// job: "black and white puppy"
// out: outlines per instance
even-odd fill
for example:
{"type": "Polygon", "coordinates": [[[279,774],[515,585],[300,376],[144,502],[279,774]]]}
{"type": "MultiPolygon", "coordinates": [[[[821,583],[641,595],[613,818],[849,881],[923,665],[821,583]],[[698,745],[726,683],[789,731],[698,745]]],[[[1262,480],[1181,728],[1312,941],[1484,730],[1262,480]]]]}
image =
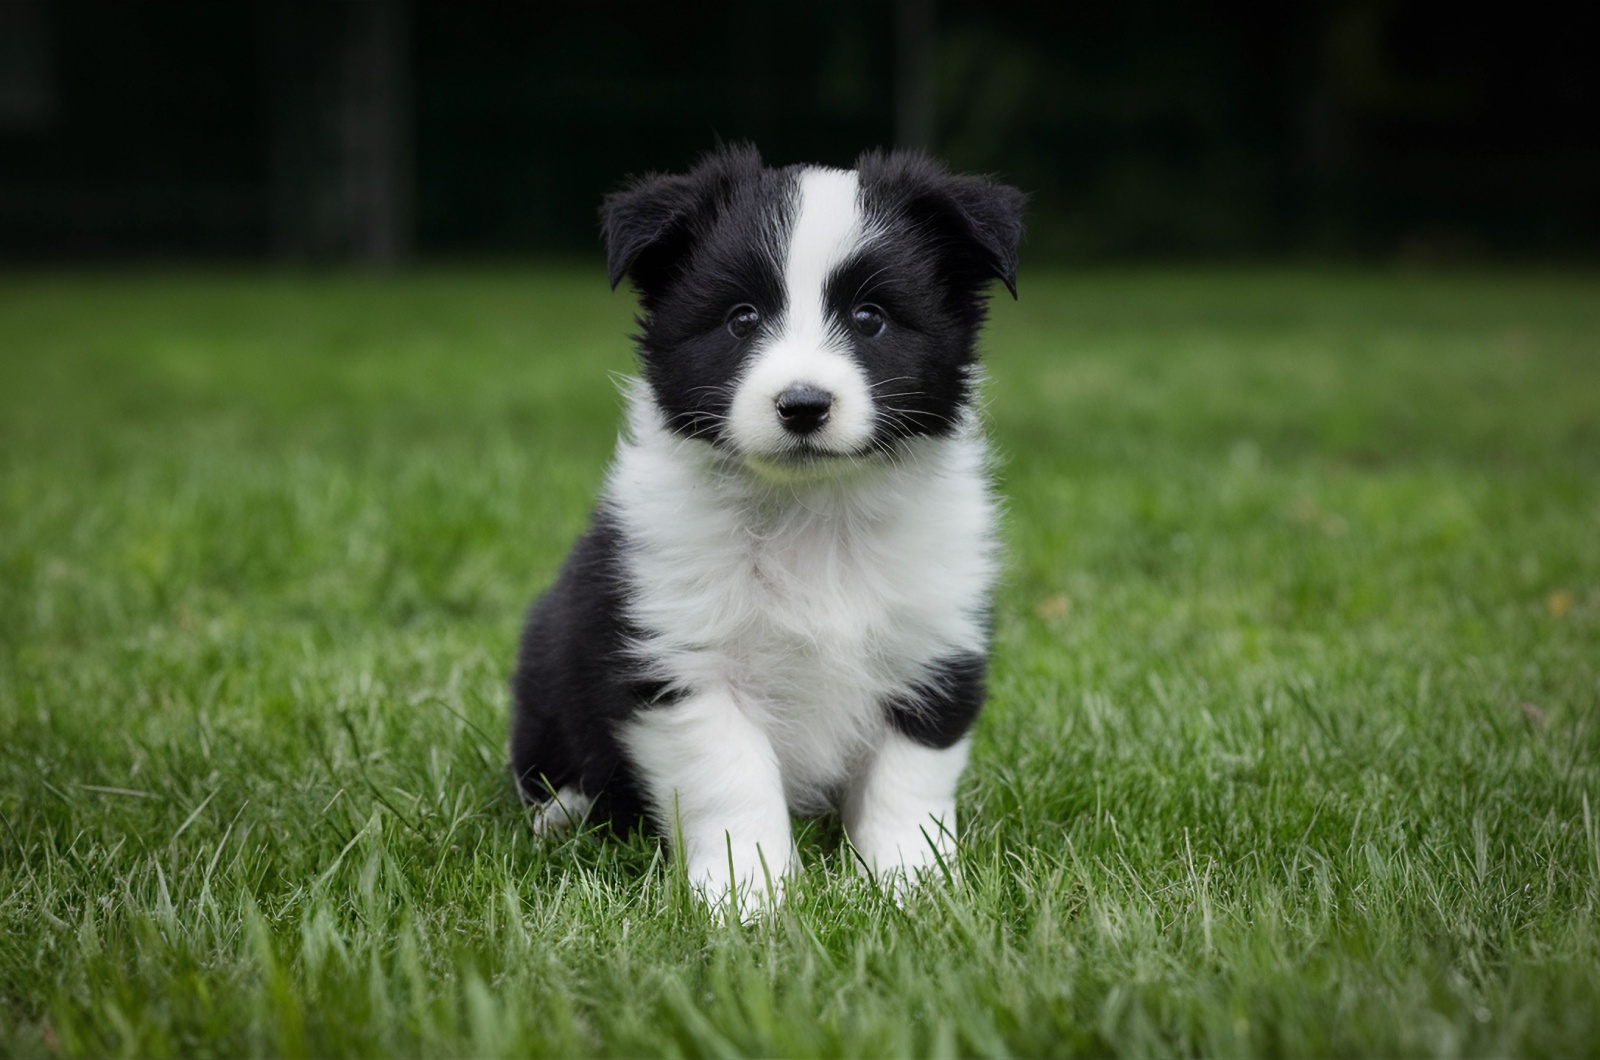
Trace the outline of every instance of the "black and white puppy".
{"type": "Polygon", "coordinates": [[[790,815],[838,810],[860,866],[901,886],[952,857],[956,826],[955,791],[984,694],[989,598],[996,571],[996,507],[988,484],[986,447],[973,406],[978,377],[975,345],[990,280],[1013,291],[1024,198],[1015,188],[953,173],[920,155],[867,153],[852,171],[812,166],[770,168],[748,147],[714,152],[687,174],[643,177],[605,200],[602,213],[612,287],[630,277],[642,306],[636,342],[643,378],[629,389],[629,421],[590,527],[528,617],[513,681],[512,770],[541,832],[600,817],[626,827],[647,815],[672,841],[703,898],[742,911],[770,898],[795,862],[790,815]]]}

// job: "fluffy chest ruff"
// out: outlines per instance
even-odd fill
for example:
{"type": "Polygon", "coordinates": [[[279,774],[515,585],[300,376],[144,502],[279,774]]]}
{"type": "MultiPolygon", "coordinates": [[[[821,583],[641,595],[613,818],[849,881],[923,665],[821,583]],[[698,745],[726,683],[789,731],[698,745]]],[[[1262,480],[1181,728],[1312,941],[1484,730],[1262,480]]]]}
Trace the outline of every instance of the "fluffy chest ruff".
{"type": "Polygon", "coordinates": [[[627,583],[624,608],[633,630],[629,653],[642,672],[662,684],[668,697],[721,686],[770,740],[781,770],[787,802],[795,812],[814,813],[832,808],[847,778],[885,733],[888,703],[914,704],[919,687],[938,681],[945,660],[978,656],[985,650],[988,595],[995,574],[994,507],[986,481],[985,448],[976,426],[967,423],[954,437],[918,440],[893,459],[881,457],[824,477],[774,481],[753,475],[737,463],[663,430],[647,397],[638,397],[634,439],[622,445],[605,497],[628,539],[621,559],[627,583]]]}
{"type": "Polygon", "coordinates": [[[540,832],[604,817],[625,828],[645,817],[671,841],[699,895],[740,916],[776,898],[795,861],[789,814],[838,809],[858,868],[898,888],[955,866],[955,793],[984,691],[988,598],[997,563],[985,447],[973,408],[986,286],[997,279],[1013,291],[1023,196],[984,178],[956,176],[921,156],[866,154],[853,170],[765,166],[752,148],[714,153],[688,174],[642,178],[607,199],[602,213],[612,285],[627,277],[639,295],[639,382],[629,393],[630,423],[589,528],[527,618],[512,681],[511,768],[540,832]]]}

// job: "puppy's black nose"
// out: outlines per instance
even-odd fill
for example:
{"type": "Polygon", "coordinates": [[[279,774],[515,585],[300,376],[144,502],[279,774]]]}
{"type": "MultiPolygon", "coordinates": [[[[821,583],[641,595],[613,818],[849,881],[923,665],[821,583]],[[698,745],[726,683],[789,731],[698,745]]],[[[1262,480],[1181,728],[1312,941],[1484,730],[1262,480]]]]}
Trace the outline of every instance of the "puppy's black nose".
{"type": "Polygon", "coordinates": [[[833,397],[828,391],[808,384],[799,384],[786,389],[776,398],[775,405],[780,421],[785,429],[793,434],[806,435],[819,430],[829,419],[833,397]]]}

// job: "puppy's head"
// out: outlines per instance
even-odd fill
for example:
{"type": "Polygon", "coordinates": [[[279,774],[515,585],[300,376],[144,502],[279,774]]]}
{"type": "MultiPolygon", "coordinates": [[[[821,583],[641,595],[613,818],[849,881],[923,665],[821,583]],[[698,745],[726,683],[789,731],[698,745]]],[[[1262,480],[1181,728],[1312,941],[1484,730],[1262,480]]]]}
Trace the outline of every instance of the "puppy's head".
{"type": "Polygon", "coordinates": [[[890,451],[907,437],[950,434],[960,423],[974,384],[975,338],[984,316],[985,288],[997,278],[1015,295],[1015,271],[1024,197],[1018,190],[977,177],[954,175],[919,154],[864,154],[853,171],[806,166],[767,169],[754,149],[741,146],[710,155],[687,174],[644,177],[606,199],[602,212],[612,286],[630,277],[641,301],[639,354],[650,393],[671,430],[728,451],[759,467],[796,466],[890,451]]]}

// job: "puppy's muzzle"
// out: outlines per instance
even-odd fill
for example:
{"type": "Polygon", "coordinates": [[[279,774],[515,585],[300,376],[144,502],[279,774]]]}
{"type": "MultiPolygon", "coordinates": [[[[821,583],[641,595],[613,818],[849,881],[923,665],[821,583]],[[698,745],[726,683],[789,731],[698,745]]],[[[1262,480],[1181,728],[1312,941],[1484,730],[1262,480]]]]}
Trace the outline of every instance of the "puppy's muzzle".
{"type": "Polygon", "coordinates": [[[834,400],[830,392],[809,384],[797,384],[783,391],[775,400],[775,406],[779,420],[785,430],[794,435],[805,436],[820,430],[829,420],[834,400]]]}

